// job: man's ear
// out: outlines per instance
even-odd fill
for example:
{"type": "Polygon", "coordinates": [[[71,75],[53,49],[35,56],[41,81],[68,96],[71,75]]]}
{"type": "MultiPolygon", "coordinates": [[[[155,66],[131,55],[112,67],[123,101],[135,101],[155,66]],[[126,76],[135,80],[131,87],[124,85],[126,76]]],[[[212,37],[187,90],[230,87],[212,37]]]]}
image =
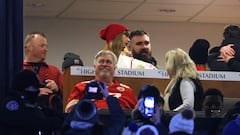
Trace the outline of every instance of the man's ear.
{"type": "Polygon", "coordinates": [[[32,45],[28,45],[24,46],[24,49],[28,51],[32,51],[32,45]]]}

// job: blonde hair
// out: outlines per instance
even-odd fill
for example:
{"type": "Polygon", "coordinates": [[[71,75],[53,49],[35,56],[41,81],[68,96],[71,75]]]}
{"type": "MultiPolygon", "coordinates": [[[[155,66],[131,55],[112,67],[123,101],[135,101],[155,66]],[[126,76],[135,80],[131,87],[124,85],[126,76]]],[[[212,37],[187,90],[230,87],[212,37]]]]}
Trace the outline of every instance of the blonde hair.
{"type": "Polygon", "coordinates": [[[122,44],[124,44],[123,41],[122,37],[126,32],[125,31],[120,33],[116,36],[115,36],[111,42],[109,42],[109,44],[107,48],[105,48],[105,50],[109,50],[113,52],[116,56],[118,58],[120,54],[123,49],[124,46],[126,46],[122,44]]]}
{"type": "Polygon", "coordinates": [[[187,53],[183,50],[179,48],[176,48],[176,49],[168,51],[165,56],[166,65],[165,65],[171,79],[165,90],[165,96],[167,92],[171,93],[173,88],[175,84],[179,78],[188,78],[199,79],[199,76],[197,72],[196,66],[195,64],[187,53]]]}
{"type": "Polygon", "coordinates": [[[34,37],[36,37],[36,35],[40,35],[45,38],[47,38],[46,34],[45,34],[41,32],[33,32],[27,35],[26,36],[24,40],[24,44],[25,46],[30,42],[31,42],[34,37]]]}
{"type": "Polygon", "coordinates": [[[199,78],[196,67],[195,63],[192,60],[187,53],[183,50],[179,48],[176,48],[178,49],[168,51],[166,54],[165,58],[166,62],[166,70],[171,72],[172,77],[177,78],[192,78],[197,79],[199,78]]]}

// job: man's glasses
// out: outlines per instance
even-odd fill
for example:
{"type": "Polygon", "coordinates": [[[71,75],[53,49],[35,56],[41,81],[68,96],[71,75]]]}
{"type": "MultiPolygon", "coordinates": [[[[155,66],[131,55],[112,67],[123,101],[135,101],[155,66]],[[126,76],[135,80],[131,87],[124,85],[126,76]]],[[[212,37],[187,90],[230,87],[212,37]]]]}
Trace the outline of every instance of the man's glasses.
{"type": "Polygon", "coordinates": [[[141,42],[135,42],[137,43],[135,44],[139,46],[144,44],[145,45],[149,45],[150,43],[150,41],[143,41],[145,42],[139,41],[141,42]]]}

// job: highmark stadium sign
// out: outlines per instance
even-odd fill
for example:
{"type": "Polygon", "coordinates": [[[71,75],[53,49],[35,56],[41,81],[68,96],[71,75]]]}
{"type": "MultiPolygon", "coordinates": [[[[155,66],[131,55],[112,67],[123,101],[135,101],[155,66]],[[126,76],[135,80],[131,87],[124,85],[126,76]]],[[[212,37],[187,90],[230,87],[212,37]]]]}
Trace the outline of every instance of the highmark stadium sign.
{"type": "MultiPolygon", "coordinates": [[[[169,79],[168,72],[167,74],[166,70],[158,70],[140,69],[135,69],[121,68],[117,68],[115,72],[115,77],[120,77],[139,78],[152,78],[169,79]]],[[[240,72],[230,72],[212,71],[198,71],[199,75],[201,80],[209,80],[228,81],[240,81],[240,72]]],[[[70,71],[70,75],[75,76],[94,76],[94,69],[93,67],[79,66],[71,66],[70,71]]]]}

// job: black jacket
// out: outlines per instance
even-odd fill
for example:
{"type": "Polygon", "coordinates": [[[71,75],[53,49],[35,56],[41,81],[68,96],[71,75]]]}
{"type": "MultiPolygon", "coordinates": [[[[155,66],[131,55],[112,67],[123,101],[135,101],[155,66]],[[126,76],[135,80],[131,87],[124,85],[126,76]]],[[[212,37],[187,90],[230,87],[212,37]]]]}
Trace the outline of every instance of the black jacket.
{"type": "Polygon", "coordinates": [[[228,39],[223,40],[220,46],[220,48],[229,44],[233,44],[235,45],[231,48],[233,48],[235,52],[235,58],[232,59],[227,63],[221,61],[217,61],[218,57],[220,53],[221,52],[217,52],[210,54],[209,53],[208,60],[208,65],[211,71],[238,71],[239,73],[240,69],[240,39],[234,38],[230,38],[228,39]]]}
{"type": "MultiPolygon", "coordinates": [[[[180,92],[180,84],[182,80],[182,78],[181,78],[179,79],[178,79],[173,89],[173,91],[169,98],[169,104],[170,110],[172,110],[176,108],[183,103],[183,102],[180,92]]],[[[203,93],[203,88],[201,83],[200,80],[196,79],[189,78],[193,81],[194,85],[195,83],[196,91],[194,93],[194,110],[199,111],[200,111],[202,107],[203,93]]]]}
{"type": "Polygon", "coordinates": [[[40,131],[45,134],[48,135],[53,132],[58,131],[60,131],[63,121],[63,115],[59,114],[56,113],[51,110],[44,108],[41,107],[36,104],[29,103],[29,102],[17,97],[7,97],[1,101],[0,108],[0,134],[3,135],[34,135],[38,133],[40,131]]]}

